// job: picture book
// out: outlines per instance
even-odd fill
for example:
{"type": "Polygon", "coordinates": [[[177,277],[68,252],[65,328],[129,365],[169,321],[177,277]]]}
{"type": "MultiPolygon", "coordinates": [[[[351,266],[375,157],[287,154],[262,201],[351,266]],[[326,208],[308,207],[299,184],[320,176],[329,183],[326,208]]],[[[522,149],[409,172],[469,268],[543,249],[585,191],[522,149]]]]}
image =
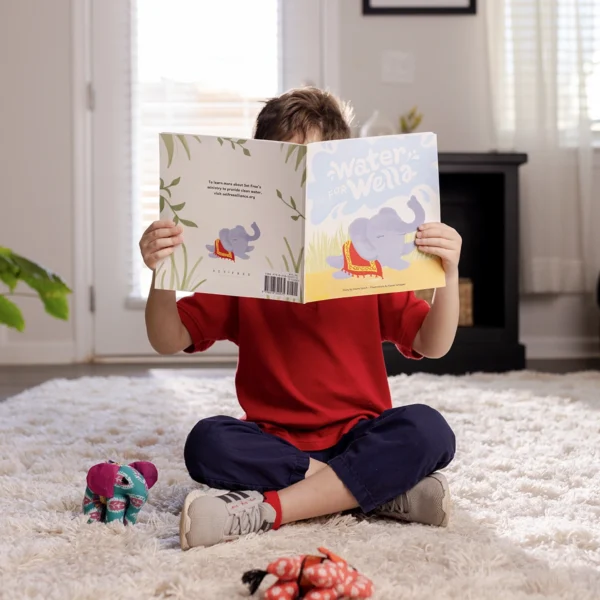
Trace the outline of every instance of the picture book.
{"type": "Polygon", "coordinates": [[[419,224],[440,221],[440,206],[437,141],[434,133],[413,133],[302,144],[180,133],[161,133],[160,138],[160,219],[171,220],[184,227],[184,243],[157,267],[155,285],[160,289],[293,301],[302,303],[354,296],[436,288],[446,285],[440,260],[417,249],[414,240],[419,224]]]}

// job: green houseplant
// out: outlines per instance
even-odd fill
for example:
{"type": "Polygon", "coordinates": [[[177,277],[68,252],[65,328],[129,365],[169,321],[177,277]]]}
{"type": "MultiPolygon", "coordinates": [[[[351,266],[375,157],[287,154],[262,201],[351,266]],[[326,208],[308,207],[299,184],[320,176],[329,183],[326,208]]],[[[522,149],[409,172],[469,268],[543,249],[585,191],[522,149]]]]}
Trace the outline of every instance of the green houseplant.
{"type": "Polygon", "coordinates": [[[7,291],[0,290],[0,324],[22,331],[25,327],[25,322],[20,308],[12,301],[11,297],[38,297],[43,303],[47,313],[58,319],[67,320],[69,316],[69,307],[67,297],[71,291],[64,281],[56,274],[33,261],[29,260],[7,248],[0,246],[0,281],[6,286],[7,291]],[[25,283],[34,293],[20,292],[16,291],[19,282],[25,283]]]}

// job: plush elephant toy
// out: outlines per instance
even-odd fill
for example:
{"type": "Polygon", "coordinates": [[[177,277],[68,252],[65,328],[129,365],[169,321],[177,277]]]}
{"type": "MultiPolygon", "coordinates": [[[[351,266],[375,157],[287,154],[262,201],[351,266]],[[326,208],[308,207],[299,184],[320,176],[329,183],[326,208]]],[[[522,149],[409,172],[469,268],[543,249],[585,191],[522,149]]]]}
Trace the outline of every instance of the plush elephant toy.
{"type": "Polygon", "coordinates": [[[148,490],[157,482],[158,474],[155,464],[145,461],[137,461],[125,466],[111,461],[103,463],[97,464],[90,468],[87,475],[87,485],[83,502],[83,513],[89,516],[88,523],[120,521],[126,524],[135,524],[138,514],[148,498],[148,490]]]}
{"type": "Polygon", "coordinates": [[[219,236],[213,245],[205,245],[210,252],[209,256],[212,258],[218,258],[230,260],[235,262],[236,257],[245,260],[249,259],[248,253],[255,249],[248,243],[257,240],[261,234],[260,230],[255,222],[251,224],[253,235],[249,234],[242,225],[238,225],[231,229],[226,228],[219,230],[219,236]]]}
{"type": "Polygon", "coordinates": [[[382,266],[397,270],[405,269],[411,264],[402,258],[415,249],[414,241],[407,243],[404,238],[406,234],[414,232],[425,222],[425,213],[424,209],[415,196],[411,196],[407,206],[414,212],[414,219],[409,222],[403,220],[393,208],[385,207],[369,219],[365,218],[355,219],[349,226],[349,240],[343,244],[341,255],[331,256],[326,259],[329,265],[339,270],[334,273],[333,277],[337,279],[346,279],[352,277],[374,276],[383,278],[382,266]]]}

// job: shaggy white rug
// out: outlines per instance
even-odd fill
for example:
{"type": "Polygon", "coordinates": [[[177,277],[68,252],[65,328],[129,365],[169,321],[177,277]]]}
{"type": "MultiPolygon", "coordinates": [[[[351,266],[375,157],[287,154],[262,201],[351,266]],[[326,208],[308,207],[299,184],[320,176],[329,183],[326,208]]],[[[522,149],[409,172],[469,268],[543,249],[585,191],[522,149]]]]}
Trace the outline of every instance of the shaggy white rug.
{"type": "Polygon", "coordinates": [[[371,522],[347,516],[308,522],[221,546],[181,552],[178,541],[178,515],[186,493],[197,486],[187,476],[181,456],[185,435],[199,418],[217,413],[238,415],[232,378],[91,378],[51,381],[0,404],[0,598],[10,599],[185,598],[203,600],[244,598],[248,595],[239,578],[246,569],[264,567],[274,557],[314,552],[320,544],[338,552],[375,581],[377,599],[554,599],[593,600],[600,598],[600,373],[563,376],[517,373],[504,376],[439,377],[420,375],[390,379],[395,405],[424,402],[441,410],[457,433],[457,458],[446,471],[455,502],[450,527],[443,529],[381,521],[371,522]],[[159,468],[159,479],[135,526],[88,524],[80,509],[88,467],[107,458],[153,460],[159,468]]]}

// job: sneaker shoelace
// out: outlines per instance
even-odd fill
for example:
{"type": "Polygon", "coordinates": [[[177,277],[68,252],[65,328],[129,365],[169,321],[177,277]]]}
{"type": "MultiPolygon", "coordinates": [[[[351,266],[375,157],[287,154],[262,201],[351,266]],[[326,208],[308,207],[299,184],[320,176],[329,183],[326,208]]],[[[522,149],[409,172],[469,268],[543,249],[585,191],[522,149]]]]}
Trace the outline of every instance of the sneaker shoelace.
{"type": "Polygon", "coordinates": [[[397,512],[405,514],[409,512],[409,506],[408,499],[406,494],[401,494],[386,504],[382,509],[386,512],[397,512]]]}
{"type": "Polygon", "coordinates": [[[263,521],[259,503],[240,512],[231,515],[226,526],[227,535],[240,536],[259,531],[263,521]]]}

